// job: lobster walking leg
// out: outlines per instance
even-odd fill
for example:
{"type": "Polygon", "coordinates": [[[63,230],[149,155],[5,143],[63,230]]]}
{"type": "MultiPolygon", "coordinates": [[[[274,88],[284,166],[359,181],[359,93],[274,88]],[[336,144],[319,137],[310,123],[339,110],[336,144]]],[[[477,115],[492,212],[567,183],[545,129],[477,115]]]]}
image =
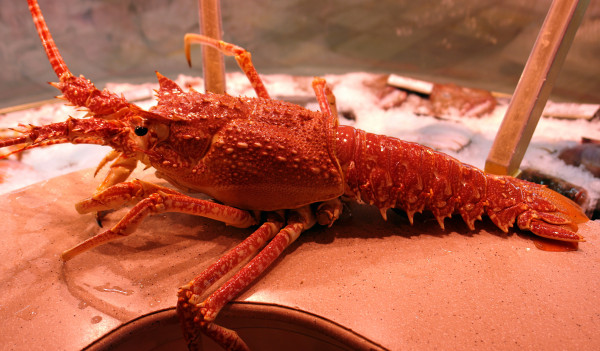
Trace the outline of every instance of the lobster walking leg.
{"type": "MultiPolygon", "coordinates": [[[[96,194],[109,187],[125,181],[127,180],[136,167],[138,162],[136,158],[127,157],[120,153],[112,149],[101,161],[97,167],[94,176],[100,171],[107,162],[113,161],[105,178],[95,191],[96,194]]],[[[106,210],[101,212],[96,212],[96,220],[101,227],[102,220],[108,212],[106,210]]]]}
{"type": "Polygon", "coordinates": [[[221,221],[229,225],[242,228],[248,227],[256,223],[255,219],[249,212],[209,201],[193,198],[182,194],[168,188],[158,186],[150,183],[134,180],[135,181],[120,183],[111,187],[76,205],[77,210],[81,213],[94,212],[117,208],[125,204],[133,202],[138,202],[114,227],[91,238],[64,252],[61,257],[66,261],[88,250],[113,240],[118,239],[133,233],[145,217],[151,214],[167,212],[176,212],[196,215],[221,221]]]}
{"type": "Polygon", "coordinates": [[[312,82],[313,90],[315,91],[316,97],[320,107],[321,112],[332,120],[334,120],[337,127],[338,115],[336,101],[335,96],[329,87],[326,83],[325,79],[319,77],[315,77],[312,82]]]}
{"type": "Polygon", "coordinates": [[[325,226],[331,227],[335,221],[339,218],[340,214],[342,213],[343,207],[342,203],[338,197],[334,199],[330,200],[320,203],[315,212],[315,215],[319,224],[325,226]]]}
{"type": "Polygon", "coordinates": [[[126,181],[137,166],[138,160],[134,158],[124,156],[124,155],[113,150],[108,154],[104,158],[97,167],[94,176],[98,173],[103,166],[108,162],[113,161],[109,167],[109,171],[103,182],[97,187],[96,192],[97,193],[113,185],[126,181]]]}
{"type": "Polygon", "coordinates": [[[255,233],[210,267],[197,278],[180,288],[177,308],[184,330],[184,334],[189,348],[193,350],[197,349],[200,335],[199,331],[210,337],[227,350],[248,350],[247,346],[235,332],[214,324],[213,322],[221,308],[255,280],[291,243],[297,239],[301,232],[312,227],[316,221],[310,208],[306,206],[290,212],[288,218],[287,225],[275,235],[268,245],[230,279],[207,298],[203,302],[201,294],[218,279],[223,275],[222,270],[228,271],[239,262],[251,256],[256,249],[255,245],[266,241],[270,235],[277,231],[281,225],[281,221],[275,218],[271,218],[255,233]],[[243,257],[236,256],[243,251],[243,257]],[[252,250],[247,250],[248,245],[252,250]]]}
{"type": "Polygon", "coordinates": [[[177,311],[180,318],[184,336],[191,350],[200,343],[201,332],[207,335],[221,345],[225,345],[230,348],[244,349],[245,345],[235,332],[211,323],[204,322],[195,315],[199,312],[194,309],[193,305],[197,305],[205,296],[205,292],[217,281],[254,257],[259,249],[279,231],[283,224],[280,218],[272,216],[260,228],[213,264],[192,281],[180,288],[178,294],[177,311]]]}
{"type": "Polygon", "coordinates": [[[217,49],[229,56],[234,56],[239,66],[247,76],[255,91],[258,97],[266,99],[271,99],[264,85],[251,60],[251,55],[249,52],[242,48],[233,44],[211,38],[200,34],[189,33],[184,36],[184,45],[186,57],[191,66],[191,58],[190,45],[193,43],[208,45],[217,49]]]}

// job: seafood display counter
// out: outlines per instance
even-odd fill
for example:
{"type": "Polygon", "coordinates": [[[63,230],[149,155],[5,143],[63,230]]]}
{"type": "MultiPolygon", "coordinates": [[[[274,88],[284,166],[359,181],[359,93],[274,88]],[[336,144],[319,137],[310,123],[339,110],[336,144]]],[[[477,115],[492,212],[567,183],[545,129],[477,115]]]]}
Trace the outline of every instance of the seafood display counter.
{"type": "MultiPolygon", "coordinates": [[[[388,221],[382,221],[377,209],[351,204],[348,212],[332,228],[315,228],[303,234],[263,276],[236,299],[236,303],[280,306],[309,313],[315,320],[324,319],[341,326],[364,339],[374,349],[552,349],[558,345],[565,350],[591,349],[600,343],[598,332],[600,309],[597,298],[600,281],[600,221],[590,221],[579,229],[587,241],[581,244],[578,251],[552,252],[537,250],[530,235],[519,232],[503,233],[488,221],[480,222],[471,233],[460,219],[446,220],[446,230],[442,230],[433,218],[421,217],[412,227],[405,217],[390,213],[388,221]]],[[[90,251],[64,264],[59,257],[63,250],[79,242],[98,230],[93,215],[77,215],[73,203],[89,195],[95,187],[91,169],[52,179],[2,196],[3,210],[0,214],[3,231],[1,242],[3,260],[0,320],[4,331],[0,337],[4,350],[81,349],[106,333],[133,319],[174,306],[177,288],[249,234],[250,230],[232,228],[211,220],[179,214],[167,214],[150,217],[133,236],[90,251]]],[[[120,211],[108,219],[107,226],[119,217],[120,211]]],[[[140,174],[151,181],[151,176],[140,174]]]]}

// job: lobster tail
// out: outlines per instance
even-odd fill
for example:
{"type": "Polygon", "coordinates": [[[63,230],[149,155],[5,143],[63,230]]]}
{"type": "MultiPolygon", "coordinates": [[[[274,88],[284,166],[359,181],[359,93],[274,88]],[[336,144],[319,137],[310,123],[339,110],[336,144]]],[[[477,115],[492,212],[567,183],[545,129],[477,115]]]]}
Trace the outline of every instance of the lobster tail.
{"type": "Polygon", "coordinates": [[[578,205],[559,194],[540,185],[509,177],[488,174],[472,166],[464,164],[449,156],[418,144],[404,141],[395,138],[373,134],[345,126],[339,126],[337,137],[337,153],[346,181],[346,195],[361,201],[377,206],[385,217],[385,211],[390,208],[404,209],[412,223],[414,212],[431,211],[443,229],[444,219],[459,213],[470,229],[474,229],[474,222],[486,214],[504,232],[516,222],[521,229],[530,231],[539,236],[566,241],[583,241],[582,237],[577,234],[577,225],[588,220],[578,205]]]}
{"type": "Polygon", "coordinates": [[[461,214],[468,226],[473,230],[475,220],[480,219],[485,209],[485,174],[476,168],[465,165],[448,156],[417,144],[385,136],[372,134],[346,126],[339,126],[338,130],[337,147],[339,160],[346,179],[346,195],[379,207],[384,215],[388,208],[397,208],[405,210],[412,224],[414,214],[427,210],[432,212],[443,229],[443,219],[457,212],[461,214]]]}
{"type": "Polygon", "coordinates": [[[578,225],[589,220],[578,204],[558,193],[543,186],[517,179],[511,178],[512,181],[517,182],[524,193],[529,195],[524,202],[527,209],[519,214],[517,218],[517,223],[520,228],[524,230],[528,230],[539,236],[557,240],[575,242],[584,241],[583,237],[577,233],[578,225]]]}

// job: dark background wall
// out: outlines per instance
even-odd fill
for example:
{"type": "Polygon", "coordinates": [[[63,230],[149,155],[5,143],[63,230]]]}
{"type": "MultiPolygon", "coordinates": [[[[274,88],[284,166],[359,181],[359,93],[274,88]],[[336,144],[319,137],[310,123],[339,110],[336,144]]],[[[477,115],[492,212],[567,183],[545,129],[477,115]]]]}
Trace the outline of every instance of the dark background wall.
{"type": "MultiPolygon", "coordinates": [[[[504,1],[467,0],[413,1],[286,0],[280,1],[254,0],[239,1],[222,0],[224,38],[251,51],[259,72],[311,75],[359,71],[394,73],[445,82],[450,82],[511,93],[516,84],[551,1],[512,0],[504,1]]],[[[182,38],[184,33],[198,31],[197,1],[193,0],[38,0],[63,57],[74,74],[83,74],[101,86],[106,81],[140,82],[153,80],[155,70],[175,77],[178,73],[201,75],[199,49],[194,49],[195,67],[190,70],[184,58],[182,38]]],[[[25,1],[0,0],[0,107],[31,101],[50,98],[57,92],[45,83],[56,80],[39,43],[25,1]]],[[[600,0],[591,0],[583,23],[577,35],[553,93],[553,99],[600,103],[600,0]]],[[[238,69],[232,61],[228,61],[228,70],[238,69]]]]}

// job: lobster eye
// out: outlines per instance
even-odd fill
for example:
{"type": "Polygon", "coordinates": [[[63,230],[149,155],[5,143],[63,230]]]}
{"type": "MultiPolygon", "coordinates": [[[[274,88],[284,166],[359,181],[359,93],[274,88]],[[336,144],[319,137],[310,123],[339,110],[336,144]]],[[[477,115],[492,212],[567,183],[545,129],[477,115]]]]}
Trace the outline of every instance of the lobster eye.
{"type": "Polygon", "coordinates": [[[134,130],[134,133],[138,136],[143,136],[147,134],[148,132],[148,128],[141,126],[136,126],[134,130]]]}

